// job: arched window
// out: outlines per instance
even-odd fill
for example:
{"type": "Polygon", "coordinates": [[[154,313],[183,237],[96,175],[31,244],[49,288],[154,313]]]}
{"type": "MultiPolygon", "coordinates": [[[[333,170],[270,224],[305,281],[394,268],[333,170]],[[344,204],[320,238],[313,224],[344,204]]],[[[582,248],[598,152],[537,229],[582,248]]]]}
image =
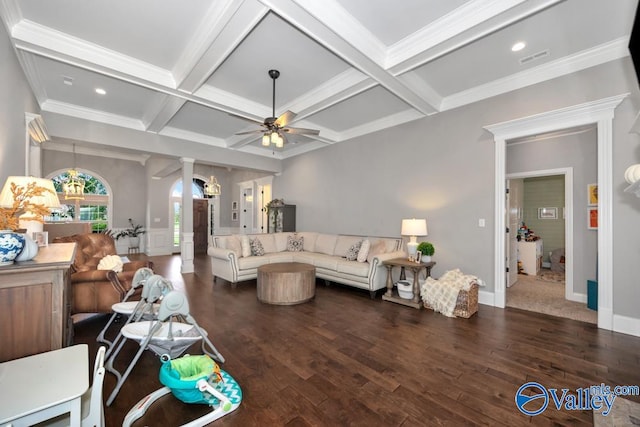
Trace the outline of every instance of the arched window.
{"type": "Polygon", "coordinates": [[[80,200],[66,200],[62,188],[63,183],[68,177],[68,171],[57,172],[50,178],[53,182],[59,198],[61,206],[60,210],[53,212],[51,216],[46,218],[46,222],[54,222],[58,221],[69,222],[87,222],[91,223],[93,232],[99,232],[103,231],[109,227],[110,195],[110,189],[104,180],[92,172],[79,170],[79,176],[85,180],[84,199],[80,200]]]}

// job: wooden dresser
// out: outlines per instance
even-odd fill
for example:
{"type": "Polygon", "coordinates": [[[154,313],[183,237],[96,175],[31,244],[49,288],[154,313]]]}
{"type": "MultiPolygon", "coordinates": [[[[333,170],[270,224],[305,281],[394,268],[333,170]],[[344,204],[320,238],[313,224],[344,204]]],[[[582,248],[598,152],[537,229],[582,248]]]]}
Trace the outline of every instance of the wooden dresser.
{"type": "Polygon", "coordinates": [[[71,294],[69,288],[70,267],[74,260],[76,243],[56,243],[39,249],[37,256],[32,260],[0,267],[0,362],[61,348],[71,344],[73,329],[70,313],[71,294]]]}

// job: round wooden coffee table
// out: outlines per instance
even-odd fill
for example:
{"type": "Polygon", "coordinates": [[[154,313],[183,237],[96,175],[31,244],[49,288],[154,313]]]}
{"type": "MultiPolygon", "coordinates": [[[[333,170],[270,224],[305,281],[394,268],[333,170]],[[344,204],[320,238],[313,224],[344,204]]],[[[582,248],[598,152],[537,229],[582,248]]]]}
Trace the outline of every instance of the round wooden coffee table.
{"type": "Polygon", "coordinates": [[[306,302],[312,299],[315,294],[315,267],[309,264],[292,262],[280,263],[268,264],[258,267],[257,280],[257,298],[262,302],[270,304],[285,305],[292,305],[306,302]]]}

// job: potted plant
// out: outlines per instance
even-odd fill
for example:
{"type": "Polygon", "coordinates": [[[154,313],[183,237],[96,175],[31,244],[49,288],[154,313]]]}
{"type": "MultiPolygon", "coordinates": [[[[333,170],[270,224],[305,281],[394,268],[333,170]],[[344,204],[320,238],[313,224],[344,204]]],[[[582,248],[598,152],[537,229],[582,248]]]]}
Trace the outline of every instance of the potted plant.
{"type": "Polygon", "coordinates": [[[421,252],[422,255],[421,260],[423,263],[431,262],[431,256],[435,253],[435,249],[432,243],[428,242],[421,242],[417,247],[417,251],[421,252]]]}
{"type": "Polygon", "coordinates": [[[124,237],[129,237],[129,248],[139,248],[140,239],[140,235],[144,234],[146,231],[141,224],[135,224],[131,218],[128,219],[130,227],[119,231],[112,235],[117,240],[124,237]]]}

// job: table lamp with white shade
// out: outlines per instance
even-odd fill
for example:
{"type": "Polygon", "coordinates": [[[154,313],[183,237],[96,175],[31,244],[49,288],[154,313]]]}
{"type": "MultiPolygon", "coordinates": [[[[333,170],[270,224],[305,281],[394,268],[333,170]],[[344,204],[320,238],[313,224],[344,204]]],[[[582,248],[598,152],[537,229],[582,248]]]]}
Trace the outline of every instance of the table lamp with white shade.
{"type": "Polygon", "coordinates": [[[403,219],[402,222],[401,235],[409,236],[409,241],[407,244],[407,248],[408,254],[410,259],[415,259],[417,252],[417,245],[418,247],[417,238],[419,236],[428,236],[426,219],[414,219],[403,219]]]}
{"type": "Polygon", "coordinates": [[[60,207],[59,200],[53,182],[49,179],[39,178],[27,176],[9,176],[6,181],[0,195],[0,207],[13,211],[19,215],[19,227],[27,229],[27,235],[31,238],[33,232],[43,232],[44,212],[49,213],[51,209],[60,207]],[[14,184],[18,194],[17,200],[12,190],[12,184],[14,184]]]}

